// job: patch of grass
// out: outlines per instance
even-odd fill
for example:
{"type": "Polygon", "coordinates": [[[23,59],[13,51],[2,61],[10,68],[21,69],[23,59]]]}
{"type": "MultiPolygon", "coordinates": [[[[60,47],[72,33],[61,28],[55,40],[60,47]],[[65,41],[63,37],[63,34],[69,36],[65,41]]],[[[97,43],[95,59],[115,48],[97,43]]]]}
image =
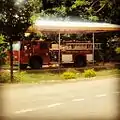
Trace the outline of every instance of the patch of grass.
{"type": "MultiPolygon", "coordinates": [[[[40,74],[36,73],[38,74],[32,73],[31,74],[24,71],[25,72],[15,72],[14,75],[14,83],[38,83],[42,81],[58,80],[60,80],[61,79],[59,75],[58,74],[46,73],[38,73],[40,74]]],[[[10,83],[11,82],[10,79],[10,72],[6,71],[2,71],[4,72],[0,72],[0,83],[10,83]]]]}
{"type": "Polygon", "coordinates": [[[47,81],[56,80],[60,80],[60,76],[56,74],[48,73],[41,73],[37,74],[39,73],[35,74],[35,73],[32,74],[27,73],[23,75],[25,76],[21,78],[20,82],[23,83],[40,83],[42,81],[47,81]]]}
{"type": "MultiPolygon", "coordinates": [[[[0,83],[10,83],[11,82],[10,79],[10,72],[8,71],[1,71],[0,74],[0,83]]],[[[21,78],[24,77],[23,72],[19,73],[14,73],[13,77],[13,79],[14,77],[13,82],[18,83],[16,82],[20,82],[21,78]]]]}
{"type": "Polygon", "coordinates": [[[119,75],[120,74],[120,70],[118,69],[111,69],[109,70],[103,70],[96,72],[96,75],[99,76],[106,76],[115,75],[119,75]]]}
{"type": "MultiPolygon", "coordinates": [[[[75,70],[76,69],[68,69],[64,72],[59,74],[60,73],[53,73],[47,72],[37,73],[33,72],[35,73],[29,73],[24,71],[22,72],[15,72],[14,75],[14,82],[17,83],[39,83],[43,81],[48,82],[52,80],[56,81],[56,82],[60,80],[62,81],[70,79],[78,79],[80,80],[85,77],[89,78],[92,77],[96,76],[96,78],[105,78],[112,75],[115,76],[120,75],[120,70],[116,69],[107,70],[95,71],[91,70],[87,70],[83,73],[80,72],[75,70]]],[[[2,71],[4,72],[0,72],[0,83],[10,83],[10,73],[7,71],[2,71]]]]}

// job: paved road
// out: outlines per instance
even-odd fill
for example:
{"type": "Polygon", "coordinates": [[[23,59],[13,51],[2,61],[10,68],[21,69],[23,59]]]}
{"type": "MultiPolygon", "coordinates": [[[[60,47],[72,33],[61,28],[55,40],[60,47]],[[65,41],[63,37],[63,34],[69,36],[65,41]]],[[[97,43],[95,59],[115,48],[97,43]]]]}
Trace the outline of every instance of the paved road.
{"type": "Polygon", "coordinates": [[[1,86],[1,94],[2,108],[1,112],[2,116],[9,116],[7,117],[15,120],[19,118],[20,120],[23,119],[36,120],[34,119],[45,120],[78,120],[82,120],[87,119],[96,120],[99,118],[100,120],[104,119],[108,119],[109,120],[116,117],[118,115],[119,105],[118,101],[120,93],[120,90],[118,84],[118,79],[114,78],[106,78],[108,79],[98,80],[92,80],[94,81],[89,80],[76,82],[64,83],[54,84],[50,84],[44,85],[46,84],[26,85],[15,85],[1,86]]]}

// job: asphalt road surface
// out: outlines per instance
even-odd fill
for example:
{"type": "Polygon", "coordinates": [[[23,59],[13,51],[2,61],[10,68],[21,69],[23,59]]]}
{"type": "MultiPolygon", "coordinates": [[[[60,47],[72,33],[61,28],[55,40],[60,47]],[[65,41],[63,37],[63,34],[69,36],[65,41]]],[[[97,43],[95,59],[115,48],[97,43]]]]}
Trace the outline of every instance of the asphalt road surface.
{"type": "Polygon", "coordinates": [[[110,120],[117,118],[119,113],[120,107],[119,99],[120,91],[118,83],[119,85],[119,79],[110,77],[112,78],[110,78],[105,79],[101,80],[89,80],[76,82],[62,83],[52,84],[48,84],[20,85],[12,85],[2,86],[0,87],[1,93],[0,99],[1,101],[1,119],[9,120],[18,120],[16,119],[23,120],[55,120],[89,120],[87,119],[94,120],[101,119],[110,120]]]}

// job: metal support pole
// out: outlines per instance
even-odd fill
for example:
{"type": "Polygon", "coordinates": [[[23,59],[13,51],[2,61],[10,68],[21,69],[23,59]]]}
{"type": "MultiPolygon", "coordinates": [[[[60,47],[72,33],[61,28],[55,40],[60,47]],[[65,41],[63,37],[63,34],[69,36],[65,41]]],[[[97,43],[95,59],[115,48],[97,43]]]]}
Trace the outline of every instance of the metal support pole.
{"type": "Polygon", "coordinates": [[[61,53],[60,46],[61,42],[60,37],[60,32],[58,38],[59,38],[59,42],[58,49],[59,47],[58,59],[59,69],[59,73],[60,71],[61,59],[61,53]]]}
{"type": "Polygon", "coordinates": [[[93,67],[94,65],[94,56],[95,44],[95,36],[93,32],[93,67]]]}
{"type": "Polygon", "coordinates": [[[13,79],[14,81],[13,77],[14,79],[13,74],[13,42],[10,38],[10,81],[13,82],[14,82],[13,79]]]}
{"type": "Polygon", "coordinates": [[[19,40],[19,46],[20,44],[19,48],[18,55],[18,72],[20,72],[20,52],[21,42],[19,40]]]}

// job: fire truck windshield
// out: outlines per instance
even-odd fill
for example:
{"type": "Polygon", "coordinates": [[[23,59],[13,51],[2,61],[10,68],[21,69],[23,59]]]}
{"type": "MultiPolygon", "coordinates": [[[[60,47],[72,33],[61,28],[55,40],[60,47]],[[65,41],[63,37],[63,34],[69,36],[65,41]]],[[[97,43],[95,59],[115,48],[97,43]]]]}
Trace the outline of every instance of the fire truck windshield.
{"type": "Polygon", "coordinates": [[[13,45],[13,50],[17,50],[16,51],[20,50],[20,42],[14,42],[13,45]]]}

